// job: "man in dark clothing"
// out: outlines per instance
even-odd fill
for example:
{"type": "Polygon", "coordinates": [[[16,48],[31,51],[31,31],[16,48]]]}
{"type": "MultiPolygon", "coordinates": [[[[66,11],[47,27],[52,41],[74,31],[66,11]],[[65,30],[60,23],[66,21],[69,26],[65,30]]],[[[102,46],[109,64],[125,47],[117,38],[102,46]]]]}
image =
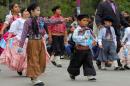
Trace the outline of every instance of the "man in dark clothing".
{"type": "MultiPolygon", "coordinates": [[[[103,2],[99,3],[96,14],[96,24],[100,27],[102,24],[103,17],[104,18],[107,16],[111,16],[111,17],[113,20],[113,27],[114,27],[117,38],[117,54],[119,52],[121,47],[120,36],[121,36],[120,31],[121,25],[125,27],[128,27],[130,25],[128,23],[122,15],[119,10],[117,5],[114,0],[104,0],[106,1],[101,1],[103,2]]],[[[119,59],[118,61],[118,66],[120,66],[120,68],[115,68],[118,69],[122,69],[122,65],[119,59]]]]}
{"type": "Polygon", "coordinates": [[[123,11],[122,14],[128,23],[130,24],[130,13],[127,11],[123,11]]]}

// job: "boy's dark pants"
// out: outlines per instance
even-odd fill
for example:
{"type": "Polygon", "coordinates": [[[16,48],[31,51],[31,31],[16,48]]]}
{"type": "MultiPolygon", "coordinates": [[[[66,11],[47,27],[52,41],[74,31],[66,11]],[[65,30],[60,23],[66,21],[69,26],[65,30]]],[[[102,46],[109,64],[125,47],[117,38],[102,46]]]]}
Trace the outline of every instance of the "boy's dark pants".
{"type": "Polygon", "coordinates": [[[64,54],[64,36],[52,36],[52,52],[53,52],[55,56],[63,56],[64,54]]]}
{"type": "Polygon", "coordinates": [[[70,61],[70,63],[68,69],[67,69],[69,73],[70,74],[74,76],[76,76],[80,74],[80,68],[83,64],[83,68],[84,76],[96,76],[96,72],[94,67],[93,64],[92,59],[92,55],[90,50],[76,50],[70,61]]]}

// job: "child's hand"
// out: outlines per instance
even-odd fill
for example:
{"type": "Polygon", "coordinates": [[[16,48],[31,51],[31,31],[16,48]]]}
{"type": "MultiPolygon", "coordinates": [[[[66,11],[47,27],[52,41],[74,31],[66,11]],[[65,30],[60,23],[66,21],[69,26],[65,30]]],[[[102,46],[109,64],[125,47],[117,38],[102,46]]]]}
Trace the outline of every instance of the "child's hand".
{"type": "Polygon", "coordinates": [[[97,42],[95,41],[93,41],[92,45],[95,46],[97,45],[97,42]]]}
{"type": "Polygon", "coordinates": [[[22,53],[23,52],[23,48],[20,48],[20,46],[17,50],[18,53],[22,53]]]}
{"type": "Polygon", "coordinates": [[[99,45],[99,48],[103,48],[103,46],[101,45],[99,45]]]}

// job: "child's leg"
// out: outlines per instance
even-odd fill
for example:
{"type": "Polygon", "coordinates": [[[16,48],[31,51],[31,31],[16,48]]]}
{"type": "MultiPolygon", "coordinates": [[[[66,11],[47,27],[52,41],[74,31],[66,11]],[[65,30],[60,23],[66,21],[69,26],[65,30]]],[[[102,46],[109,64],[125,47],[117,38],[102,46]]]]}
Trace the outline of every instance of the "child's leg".
{"type": "Polygon", "coordinates": [[[118,63],[117,60],[115,60],[113,61],[113,65],[116,69],[118,67],[118,63]]]}
{"type": "Polygon", "coordinates": [[[74,54],[71,58],[70,63],[68,69],[67,69],[70,75],[76,76],[80,74],[80,68],[82,64],[83,59],[83,55],[82,51],[78,50],[76,50],[76,52],[74,54]]]}
{"type": "Polygon", "coordinates": [[[128,57],[126,57],[124,63],[123,67],[128,70],[130,70],[130,67],[128,65],[128,57]]]}
{"type": "Polygon", "coordinates": [[[110,48],[109,53],[109,58],[108,56],[109,60],[113,61],[114,69],[115,70],[124,70],[124,68],[123,67],[119,67],[118,61],[120,60],[120,59],[116,51],[116,47],[114,42],[111,42],[109,46],[109,50],[110,48]]]}
{"type": "Polygon", "coordinates": [[[86,54],[81,58],[84,58],[83,62],[83,66],[84,76],[85,76],[89,77],[87,78],[91,80],[91,79],[95,79],[96,73],[94,66],[93,67],[92,55],[90,50],[88,50],[84,52],[86,54]]]}
{"type": "Polygon", "coordinates": [[[101,62],[101,70],[106,70],[105,62],[101,62]]]}
{"type": "Polygon", "coordinates": [[[54,55],[53,60],[52,58],[52,62],[55,66],[59,67],[62,67],[60,58],[61,54],[60,40],[60,37],[58,36],[53,36],[52,39],[52,47],[54,55]]]}
{"type": "Polygon", "coordinates": [[[39,80],[38,79],[39,76],[44,72],[46,64],[45,51],[44,47],[42,43],[42,40],[30,40],[28,41],[27,50],[27,76],[31,78],[31,80],[34,85],[37,84],[41,84],[42,83],[43,85],[43,82],[39,80]]]}

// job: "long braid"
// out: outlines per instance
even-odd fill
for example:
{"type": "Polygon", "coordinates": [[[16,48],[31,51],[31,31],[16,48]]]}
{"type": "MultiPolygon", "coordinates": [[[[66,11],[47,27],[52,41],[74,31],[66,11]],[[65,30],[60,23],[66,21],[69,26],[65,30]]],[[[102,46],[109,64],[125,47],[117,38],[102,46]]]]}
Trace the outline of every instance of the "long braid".
{"type": "Polygon", "coordinates": [[[32,20],[32,28],[33,34],[34,34],[38,37],[39,32],[37,20],[37,17],[33,17],[32,20]]]}

